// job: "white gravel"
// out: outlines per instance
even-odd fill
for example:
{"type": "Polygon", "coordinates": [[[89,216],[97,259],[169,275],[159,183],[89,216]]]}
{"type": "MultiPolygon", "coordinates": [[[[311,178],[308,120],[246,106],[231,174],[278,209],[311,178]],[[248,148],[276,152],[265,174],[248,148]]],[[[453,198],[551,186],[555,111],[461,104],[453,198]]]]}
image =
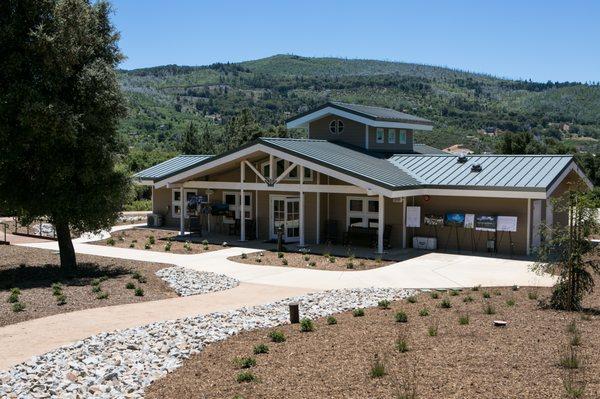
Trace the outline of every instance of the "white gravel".
{"type": "Polygon", "coordinates": [[[239,285],[239,280],[220,274],[198,271],[180,266],[176,266],[158,270],[156,275],[167,282],[179,295],[184,296],[202,294],[230,289],[239,285]]]}
{"type": "Polygon", "coordinates": [[[287,299],[264,305],[164,322],[108,333],[100,334],[31,359],[5,372],[0,372],[0,398],[89,398],[141,398],[144,394],[144,387],[180,366],[182,361],[191,355],[200,352],[205,345],[221,340],[242,331],[277,326],[288,322],[288,303],[300,302],[301,317],[316,318],[360,307],[374,307],[380,299],[401,299],[413,294],[412,290],[368,288],[325,291],[287,299]]]}

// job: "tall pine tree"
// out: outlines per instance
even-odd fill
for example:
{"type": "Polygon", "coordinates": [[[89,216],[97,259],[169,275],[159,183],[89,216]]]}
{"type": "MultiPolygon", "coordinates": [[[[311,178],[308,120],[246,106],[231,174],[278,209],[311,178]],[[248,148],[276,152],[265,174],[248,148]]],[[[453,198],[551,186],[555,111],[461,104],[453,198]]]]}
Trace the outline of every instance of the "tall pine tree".
{"type": "Polygon", "coordinates": [[[187,155],[193,155],[202,153],[196,125],[191,121],[188,126],[183,135],[182,141],[180,150],[182,154],[187,155]]]}

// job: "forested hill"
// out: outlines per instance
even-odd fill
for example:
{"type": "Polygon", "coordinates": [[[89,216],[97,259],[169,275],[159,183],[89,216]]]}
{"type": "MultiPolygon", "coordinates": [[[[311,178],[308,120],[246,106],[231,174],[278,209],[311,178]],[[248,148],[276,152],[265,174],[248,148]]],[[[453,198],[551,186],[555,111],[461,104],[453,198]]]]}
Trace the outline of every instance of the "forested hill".
{"type": "Polygon", "coordinates": [[[594,84],[519,81],[439,67],[397,62],[332,58],[310,58],[291,55],[278,55],[248,62],[193,67],[171,65],[120,72],[120,79],[130,105],[129,115],[121,126],[133,147],[162,153],[175,150],[188,121],[196,121],[200,131],[211,133],[211,142],[223,147],[226,124],[244,108],[248,108],[264,130],[280,125],[287,117],[330,100],[336,100],[389,107],[431,119],[435,122],[434,131],[420,134],[417,140],[439,147],[460,143],[476,151],[493,151],[495,139],[481,134],[481,129],[516,132],[529,131],[541,137],[551,137],[586,150],[596,151],[600,132],[600,85],[594,84]]]}

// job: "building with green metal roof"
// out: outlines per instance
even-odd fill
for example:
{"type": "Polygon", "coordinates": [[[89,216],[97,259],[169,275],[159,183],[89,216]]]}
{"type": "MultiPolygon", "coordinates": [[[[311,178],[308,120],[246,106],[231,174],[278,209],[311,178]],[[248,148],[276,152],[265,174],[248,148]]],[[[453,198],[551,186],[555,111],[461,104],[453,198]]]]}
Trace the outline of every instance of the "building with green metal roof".
{"type": "Polygon", "coordinates": [[[331,102],[287,120],[288,128],[306,128],[308,139],[262,138],[231,151],[217,155],[179,156],[137,173],[134,178],[142,184],[152,185],[153,212],[162,215],[167,225],[179,225],[182,234],[193,225],[207,235],[233,233],[240,239],[274,240],[281,228],[285,240],[292,245],[304,246],[329,242],[347,245],[372,245],[378,254],[392,248],[424,247],[434,249],[513,254],[527,254],[541,241],[540,227],[545,223],[566,223],[564,216],[553,210],[551,199],[570,189],[587,189],[592,185],[570,155],[479,155],[455,156],[413,141],[414,130],[430,131],[433,127],[432,121],[395,110],[370,106],[331,102]],[[187,203],[202,204],[192,208],[187,203]]]}

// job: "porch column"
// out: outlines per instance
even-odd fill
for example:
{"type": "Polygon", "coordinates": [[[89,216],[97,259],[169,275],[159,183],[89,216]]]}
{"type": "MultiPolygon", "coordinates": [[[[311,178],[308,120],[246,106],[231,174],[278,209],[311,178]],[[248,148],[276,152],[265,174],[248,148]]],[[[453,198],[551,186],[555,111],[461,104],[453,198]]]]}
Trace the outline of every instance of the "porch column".
{"type": "Polygon", "coordinates": [[[245,198],[244,191],[245,169],[245,164],[243,160],[240,164],[240,204],[239,208],[240,212],[240,241],[245,241],[245,198]]]}
{"type": "Polygon", "coordinates": [[[402,200],[403,205],[403,209],[402,226],[403,230],[402,237],[403,235],[402,245],[403,249],[407,249],[407,235],[406,220],[407,201],[407,197],[403,197],[402,200]]]}
{"type": "MultiPolygon", "coordinates": [[[[320,192],[317,192],[316,195],[316,244],[320,244],[320,192]]],[[[320,183],[320,176],[319,172],[314,172],[316,180],[316,184],[319,185],[320,183]]]]}
{"type": "Polygon", "coordinates": [[[379,194],[378,217],[378,243],[377,252],[382,254],[384,250],[384,241],[383,243],[384,237],[384,196],[381,194],[379,194]]]}
{"type": "Polygon", "coordinates": [[[185,233],[185,216],[184,216],[186,204],[185,203],[185,192],[184,188],[185,182],[181,184],[180,193],[180,235],[184,235],[185,233]]]}
{"type": "Polygon", "coordinates": [[[551,199],[546,199],[546,208],[545,223],[548,227],[546,230],[546,241],[552,238],[553,215],[553,205],[551,199]]]}
{"type": "Polygon", "coordinates": [[[300,232],[299,245],[301,246],[305,246],[304,221],[304,193],[303,189],[304,177],[304,167],[299,165],[299,189],[300,187],[299,196],[299,234],[300,232]]]}
{"type": "Polygon", "coordinates": [[[530,256],[530,250],[531,230],[531,200],[529,197],[527,200],[527,227],[526,248],[526,254],[530,256]]]}

